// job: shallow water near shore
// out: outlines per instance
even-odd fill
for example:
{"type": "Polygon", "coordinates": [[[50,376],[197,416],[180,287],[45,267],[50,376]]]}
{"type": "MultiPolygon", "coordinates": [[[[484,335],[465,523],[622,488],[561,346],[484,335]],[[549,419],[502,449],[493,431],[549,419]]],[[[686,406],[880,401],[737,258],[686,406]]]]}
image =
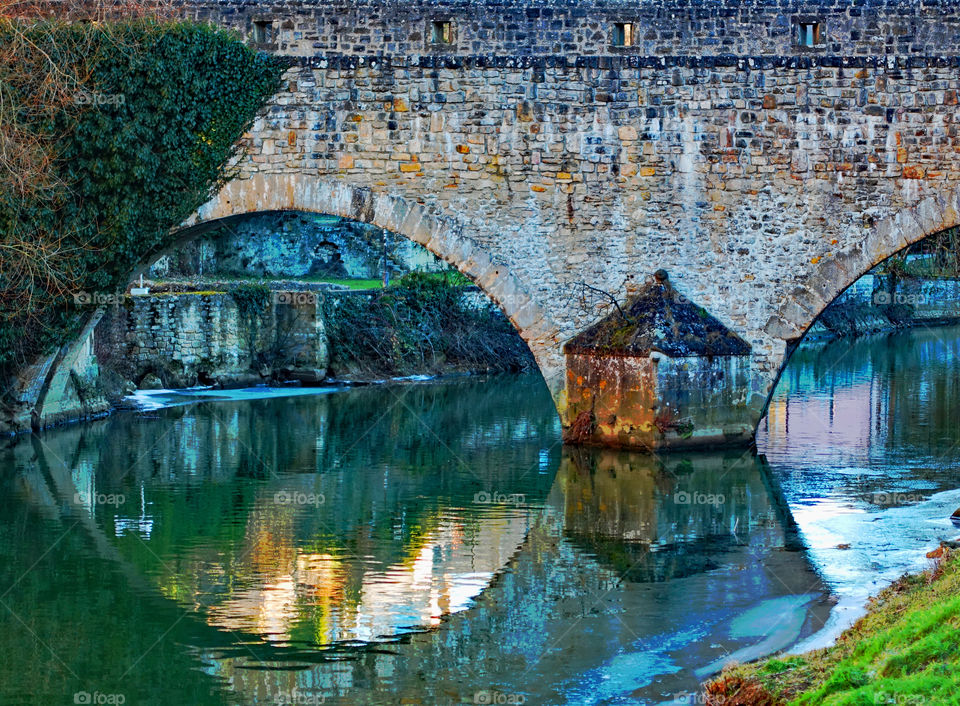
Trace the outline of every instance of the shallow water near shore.
{"type": "Polygon", "coordinates": [[[809,556],[839,601],[824,632],[794,647],[795,652],[825,645],[863,613],[864,601],[904,573],[922,571],[931,565],[924,555],[941,541],[960,535],[948,518],[960,505],[960,327],[921,327],[892,334],[802,346],[790,361],[758,432],[757,444],[781,484],[809,556]]]}
{"type": "Polygon", "coordinates": [[[551,400],[539,376],[475,377],[366,387],[150,393],[151,408],[20,440],[0,452],[0,620],[5,659],[0,669],[2,703],[73,702],[76,694],[122,696],[126,703],[690,703],[699,681],[729,661],[828,642],[862,610],[864,600],[902,573],[926,568],[925,552],[958,533],[947,517],[959,504],[960,328],[943,328],[801,347],[789,364],[758,435],[759,455],[737,452],[653,455],[563,448],[551,400]]]}

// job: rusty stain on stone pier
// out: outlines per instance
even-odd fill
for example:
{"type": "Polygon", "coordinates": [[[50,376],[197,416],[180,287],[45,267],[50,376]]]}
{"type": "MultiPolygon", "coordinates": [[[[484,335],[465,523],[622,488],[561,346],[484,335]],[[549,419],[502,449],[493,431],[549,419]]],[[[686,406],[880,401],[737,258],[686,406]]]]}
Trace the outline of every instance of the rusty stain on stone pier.
{"type": "MultiPolygon", "coordinates": [[[[750,346],[709,313],[674,290],[665,271],[660,271],[621,307],[565,344],[567,414],[572,421],[564,437],[567,442],[649,450],[667,448],[748,444],[753,432],[753,417],[758,413],[741,394],[745,382],[741,372],[749,369],[750,346]]],[[[758,396],[752,403],[762,405],[764,400],[758,396]]]]}

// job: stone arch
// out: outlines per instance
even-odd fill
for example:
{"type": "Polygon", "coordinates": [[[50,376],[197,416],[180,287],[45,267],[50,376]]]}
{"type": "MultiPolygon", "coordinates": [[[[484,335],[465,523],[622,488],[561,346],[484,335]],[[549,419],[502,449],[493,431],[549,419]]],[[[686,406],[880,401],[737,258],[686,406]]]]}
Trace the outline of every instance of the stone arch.
{"type": "Polygon", "coordinates": [[[299,211],[327,214],[377,226],[405,237],[419,244],[469,277],[507,316],[531,350],[553,394],[558,381],[562,383],[563,361],[556,340],[556,327],[541,306],[533,299],[524,285],[503,263],[495,261],[474,240],[463,234],[461,226],[453,216],[436,213],[422,203],[334,180],[325,180],[290,172],[275,174],[257,173],[248,178],[231,180],[208,202],[182,224],[172,245],[138,268],[136,275],[158,258],[225,220],[255,213],[286,211],[299,211]]]}
{"type": "Polygon", "coordinates": [[[765,327],[767,333],[788,343],[793,343],[801,338],[829,304],[872,268],[905,248],[930,236],[960,224],[960,188],[943,194],[935,194],[921,199],[913,206],[902,209],[871,226],[868,233],[852,247],[814,265],[814,269],[804,277],[799,285],[786,294],[765,327]]]}
{"type": "Polygon", "coordinates": [[[765,332],[785,343],[781,361],[775,369],[761,417],[765,415],[776,386],[796,347],[827,307],[858,280],[877,265],[923,239],[960,225],[960,188],[948,192],[927,196],[872,225],[865,237],[852,247],[821,263],[802,280],[800,284],[786,295],[766,325],[765,332]]]}

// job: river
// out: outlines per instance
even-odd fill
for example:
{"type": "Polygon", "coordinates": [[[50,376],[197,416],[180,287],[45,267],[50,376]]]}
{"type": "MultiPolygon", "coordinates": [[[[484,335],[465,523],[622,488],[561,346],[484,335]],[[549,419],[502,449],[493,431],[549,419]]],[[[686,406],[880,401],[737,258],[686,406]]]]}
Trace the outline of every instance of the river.
{"type": "Polygon", "coordinates": [[[611,451],[564,449],[550,397],[538,376],[504,376],[327,389],[149,394],[142,410],[7,443],[0,456],[0,702],[209,704],[690,703],[698,682],[728,661],[825,644],[861,613],[866,598],[902,573],[926,567],[925,552],[957,533],[947,517],[959,504],[960,328],[942,328],[802,346],[790,360],[758,434],[758,451],[650,456],[611,451]]]}

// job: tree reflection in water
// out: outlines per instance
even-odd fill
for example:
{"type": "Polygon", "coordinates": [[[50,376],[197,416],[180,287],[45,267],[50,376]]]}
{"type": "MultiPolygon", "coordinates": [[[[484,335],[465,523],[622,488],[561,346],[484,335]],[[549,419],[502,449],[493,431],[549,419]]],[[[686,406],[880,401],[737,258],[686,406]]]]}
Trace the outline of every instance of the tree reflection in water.
{"type": "MultiPolygon", "coordinates": [[[[139,691],[166,694],[175,703],[190,680],[169,679],[184,670],[202,692],[201,668],[214,694],[228,702],[277,703],[296,691],[332,703],[381,703],[406,698],[446,703],[472,699],[475,691],[494,689],[540,703],[576,701],[599,690],[609,697],[657,698],[694,687],[700,669],[725,658],[783,646],[822,624],[824,588],[797,547],[787,512],[762,462],[747,454],[700,454],[657,457],[596,450],[561,451],[555,413],[540,380],[508,379],[369,389],[286,399],[209,402],[158,411],[154,420],[127,415],[49,435],[34,449],[20,443],[10,451],[11,517],[45,526],[52,532],[81,520],[69,541],[83,550],[37,572],[35,590],[42,590],[48,569],[72,577],[58,602],[25,598],[20,608],[48,621],[51,632],[76,624],[94,645],[104,610],[91,610],[80,596],[106,598],[111,618],[146,655],[135,668],[139,691]],[[75,506],[70,489],[126,495],[122,505],[75,506]],[[143,643],[149,636],[167,646],[159,666],[143,643]],[[172,660],[165,632],[170,627],[180,657],[172,660]],[[110,571],[87,571],[90,554],[110,571]],[[117,593],[152,607],[132,609],[117,593]]],[[[80,659],[80,644],[63,648],[66,662],[80,659]]],[[[22,531],[8,546],[29,541],[22,531]]],[[[136,659],[114,654],[117,664],[136,659]]]]}

